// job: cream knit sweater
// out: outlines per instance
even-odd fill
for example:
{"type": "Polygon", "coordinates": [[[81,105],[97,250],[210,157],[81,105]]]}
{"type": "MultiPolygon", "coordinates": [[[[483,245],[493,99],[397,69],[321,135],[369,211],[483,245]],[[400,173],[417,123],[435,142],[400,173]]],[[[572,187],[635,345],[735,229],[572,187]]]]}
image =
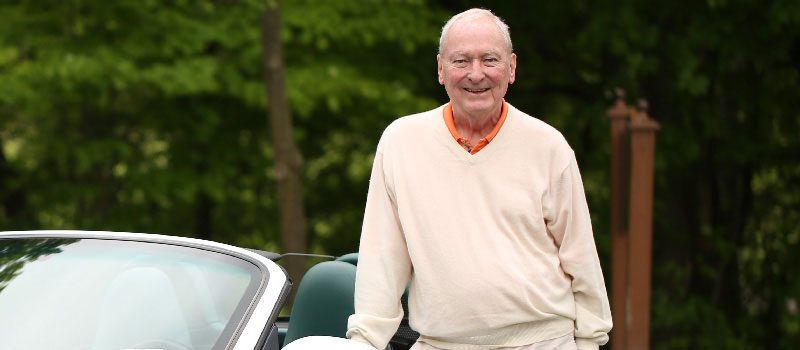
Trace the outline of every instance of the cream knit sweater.
{"type": "Polygon", "coordinates": [[[443,349],[483,349],[525,345],[574,333],[579,349],[595,349],[606,342],[612,325],[606,290],[594,242],[588,209],[578,168],[573,152],[561,134],[553,128],[507,104],[509,110],[506,121],[491,143],[475,155],[470,155],[453,139],[443,120],[443,106],[434,110],[398,119],[386,129],[379,143],[373,166],[360,245],[355,300],[355,314],[349,318],[347,336],[383,349],[396,330],[403,314],[399,299],[410,281],[409,308],[411,327],[422,334],[419,340],[443,349]]]}

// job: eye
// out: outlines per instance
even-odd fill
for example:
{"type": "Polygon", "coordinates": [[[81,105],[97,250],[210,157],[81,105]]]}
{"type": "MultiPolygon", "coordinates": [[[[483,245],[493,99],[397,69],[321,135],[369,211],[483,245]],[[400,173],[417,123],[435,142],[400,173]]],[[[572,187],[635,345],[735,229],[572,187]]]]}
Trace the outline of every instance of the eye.
{"type": "Polygon", "coordinates": [[[452,64],[457,67],[465,67],[468,65],[468,61],[465,59],[461,58],[457,58],[452,61],[452,64]]]}
{"type": "Polygon", "coordinates": [[[492,67],[498,65],[500,61],[497,57],[488,57],[484,59],[484,65],[492,67]]]}

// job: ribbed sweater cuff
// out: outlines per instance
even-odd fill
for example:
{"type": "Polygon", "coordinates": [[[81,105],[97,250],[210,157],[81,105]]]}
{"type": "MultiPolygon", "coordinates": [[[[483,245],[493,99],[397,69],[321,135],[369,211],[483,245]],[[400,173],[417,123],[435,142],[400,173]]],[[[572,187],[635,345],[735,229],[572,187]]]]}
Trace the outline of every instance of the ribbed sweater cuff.
{"type": "Polygon", "coordinates": [[[352,332],[356,334],[348,334],[348,338],[351,340],[357,341],[372,347],[375,348],[375,346],[368,341],[365,337],[361,336],[361,334],[357,332],[352,332]]]}
{"type": "Polygon", "coordinates": [[[579,350],[598,350],[599,348],[599,344],[591,340],[582,338],[576,338],[576,342],[577,348],[579,350]]]}

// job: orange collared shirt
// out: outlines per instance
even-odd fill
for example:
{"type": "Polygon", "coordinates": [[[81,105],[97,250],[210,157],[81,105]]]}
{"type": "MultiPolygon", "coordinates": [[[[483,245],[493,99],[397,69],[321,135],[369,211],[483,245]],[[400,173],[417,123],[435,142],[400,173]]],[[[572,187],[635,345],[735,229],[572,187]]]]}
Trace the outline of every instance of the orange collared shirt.
{"type": "Polygon", "coordinates": [[[505,121],[508,110],[505,100],[503,99],[500,118],[490,133],[486,137],[482,138],[473,146],[468,139],[461,136],[458,132],[455,125],[452,109],[452,103],[448,103],[443,110],[443,116],[447,127],[453,137],[465,150],[471,154],[475,154],[486,146],[497,134],[505,121]]]}

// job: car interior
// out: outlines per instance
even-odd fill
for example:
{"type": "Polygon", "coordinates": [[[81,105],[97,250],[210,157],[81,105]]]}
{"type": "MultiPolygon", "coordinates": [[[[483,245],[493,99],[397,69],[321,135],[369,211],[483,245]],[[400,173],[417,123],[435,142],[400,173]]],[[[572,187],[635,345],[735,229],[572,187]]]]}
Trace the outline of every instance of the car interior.
{"type": "MultiPolygon", "coordinates": [[[[354,313],[354,297],[356,268],[358,261],[358,253],[352,253],[340,257],[333,261],[322,262],[309,269],[299,284],[292,310],[291,317],[279,317],[279,324],[280,345],[284,346],[295,340],[308,336],[330,336],[344,338],[347,330],[347,318],[354,313]]],[[[408,323],[408,287],[402,298],[402,303],[405,314],[397,331],[387,346],[387,350],[408,350],[420,335],[411,329],[408,323]]]]}

